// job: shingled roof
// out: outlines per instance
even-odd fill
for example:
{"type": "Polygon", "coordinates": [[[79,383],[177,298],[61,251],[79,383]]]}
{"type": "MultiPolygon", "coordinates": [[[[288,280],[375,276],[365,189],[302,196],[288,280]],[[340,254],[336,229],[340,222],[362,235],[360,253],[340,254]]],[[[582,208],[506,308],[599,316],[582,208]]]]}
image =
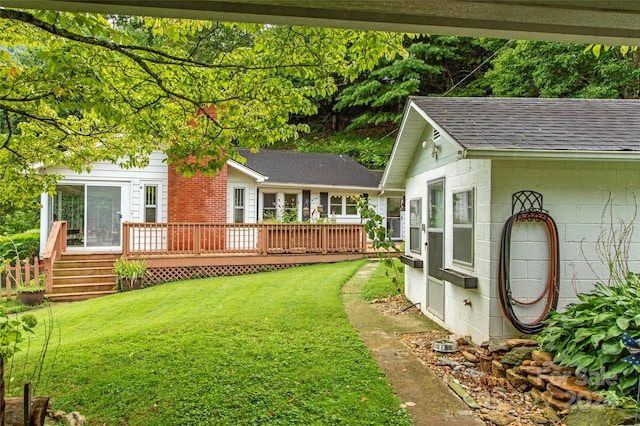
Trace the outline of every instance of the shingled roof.
{"type": "Polygon", "coordinates": [[[290,151],[284,150],[271,150],[263,149],[254,154],[249,149],[238,149],[239,154],[246,159],[244,166],[256,172],[268,177],[268,183],[341,187],[377,188],[383,171],[370,171],[347,155],[290,151]]]}
{"type": "Polygon", "coordinates": [[[514,98],[459,98],[413,97],[409,100],[430,118],[438,126],[465,149],[508,150],[617,151],[640,151],[640,100],[586,99],[514,98]]]}

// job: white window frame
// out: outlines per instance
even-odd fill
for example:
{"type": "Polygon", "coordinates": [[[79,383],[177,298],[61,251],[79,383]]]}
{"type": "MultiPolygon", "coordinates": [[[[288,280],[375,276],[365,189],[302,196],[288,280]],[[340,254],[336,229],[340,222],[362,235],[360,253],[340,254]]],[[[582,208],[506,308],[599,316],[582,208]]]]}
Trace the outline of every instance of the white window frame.
{"type": "Polygon", "coordinates": [[[465,188],[454,191],[452,194],[453,224],[452,241],[453,263],[473,267],[474,262],[475,222],[476,209],[475,208],[475,193],[474,188],[465,188]],[[465,243],[468,244],[464,251],[469,253],[469,259],[464,259],[460,258],[460,247],[457,245],[460,233],[468,234],[468,239],[465,239],[465,243]]]}
{"type": "Polygon", "coordinates": [[[233,218],[233,223],[245,223],[246,221],[246,191],[245,187],[233,187],[233,207],[232,211],[233,215],[232,220],[233,218]],[[238,211],[242,211],[241,215],[242,219],[240,222],[236,222],[236,215],[238,211]],[[240,198],[238,196],[239,191],[242,194],[240,198]]]}
{"type": "Polygon", "coordinates": [[[160,212],[159,208],[160,192],[160,185],[156,183],[144,183],[143,185],[141,197],[142,201],[142,221],[146,223],[155,223],[159,222],[159,216],[160,212]],[[147,194],[147,188],[155,188],[155,198],[154,203],[148,203],[147,194]],[[151,222],[147,220],[147,208],[155,208],[155,221],[151,222]]]}
{"type": "Polygon", "coordinates": [[[340,213],[335,213],[336,216],[345,217],[358,217],[357,207],[357,203],[356,199],[358,196],[362,196],[362,194],[345,195],[339,194],[329,194],[328,200],[329,206],[328,212],[330,216],[334,215],[334,206],[339,207],[340,209],[340,213]],[[355,206],[355,213],[347,214],[347,206],[355,206]],[[335,204],[332,204],[332,198],[340,198],[341,200],[339,205],[335,204]],[[354,199],[353,203],[349,203],[347,202],[350,197],[354,199]]]}

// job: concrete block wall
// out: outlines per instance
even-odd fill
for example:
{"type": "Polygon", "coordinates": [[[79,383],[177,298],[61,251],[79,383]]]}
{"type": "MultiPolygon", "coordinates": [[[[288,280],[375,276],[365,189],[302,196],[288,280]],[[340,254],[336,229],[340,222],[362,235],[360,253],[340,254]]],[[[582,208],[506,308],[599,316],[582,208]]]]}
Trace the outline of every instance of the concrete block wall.
{"type": "Polygon", "coordinates": [[[491,202],[491,162],[487,160],[460,160],[447,165],[445,187],[446,218],[445,223],[445,267],[453,269],[477,277],[478,281],[478,289],[465,289],[445,281],[445,320],[449,329],[457,334],[471,337],[473,341],[480,342],[485,341],[490,333],[491,323],[490,313],[492,259],[490,249],[491,245],[489,229],[491,202]],[[453,194],[470,189],[474,190],[474,265],[465,265],[453,261],[453,194]]]}
{"type": "MultiPolygon", "coordinates": [[[[554,219],[558,227],[560,256],[560,294],[559,309],[563,309],[568,304],[577,301],[576,292],[590,292],[597,281],[608,281],[608,274],[597,249],[601,235],[610,235],[611,221],[614,229],[619,229],[621,221],[629,223],[635,212],[634,188],[638,188],[640,183],[640,164],[632,162],[594,161],[520,161],[494,160],[492,170],[491,257],[497,259],[503,222],[511,215],[511,197],[514,192],[522,190],[533,190],[543,194],[544,207],[554,219]]],[[[545,226],[537,222],[515,225],[512,237],[511,276],[514,295],[529,299],[538,294],[548,275],[548,246],[545,226]]],[[[630,269],[640,272],[640,229],[635,225],[636,231],[629,248],[630,269]]],[[[514,330],[498,309],[491,312],[496,334],[501,331],[505,335],[513,334],[514,330]]],[[[537,316],[535,309],[522,309],[515,311],[525,319],[537,316]]],[[[497,303],[497,295],[492,293],[492,302],[497,303]]],[[[492,271],[493,275],[492,282],[496,280],[496,271],[492,271]]]]}

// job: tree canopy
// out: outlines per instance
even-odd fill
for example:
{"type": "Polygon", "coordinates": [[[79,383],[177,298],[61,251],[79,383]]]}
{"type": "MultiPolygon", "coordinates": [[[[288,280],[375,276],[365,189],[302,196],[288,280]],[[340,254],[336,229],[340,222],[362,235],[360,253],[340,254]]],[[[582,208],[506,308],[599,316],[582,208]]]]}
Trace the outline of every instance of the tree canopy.
{"type": "Polygon", "coordinates": [[[56,176],[46,172],[50,166],[63,165],[77,172],[88,171],[96,161],[110,161],[126,167],[144,166],[151,150],[164,150],[180,171],[190,175],[198,170],[213,173],[235,154],[235,146],[256,148],[295,137],[308,126],[290,123],[289,116],[313,115],[317,110],[312,98],[335,93],[338,82],[353,80],[362,72],[373,68],[381,58],[392,58],[404,51],[402,34],[348,30],[135,17],[120,17],[89,14],[0,9],[0,165],[4,189],[1,203],[20,203],[54,187],[56,176]]]}
{"type": "Polygon", "coordinates": [[[492,62],[493,68],[482,77],[490,87],[494,96],[529,97],[617,98],[638,98],[640,94],[640,53],[635,49],[624,51],[620,49],[604,49],[595,55],[589,51],[593,47],[580,44],[556,43],[532,41],[516,41],[498,53],[492,62]]]}

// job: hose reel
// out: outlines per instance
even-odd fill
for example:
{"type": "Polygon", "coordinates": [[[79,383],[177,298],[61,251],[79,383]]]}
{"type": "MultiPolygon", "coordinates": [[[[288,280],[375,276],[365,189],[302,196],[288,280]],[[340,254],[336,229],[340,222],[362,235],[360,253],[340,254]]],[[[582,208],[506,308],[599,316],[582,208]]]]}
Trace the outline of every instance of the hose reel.
{"type": "Polygon", "coordinates": [[[548,318],[549,312],[557,308],[559,293],[559,269],[560,259],[559,254],[558,233],[556,223],[547,211],[543,209],[543,196],[539,192],[527,190],[517,192],[512,195],[512,214],[506,221],[503,226],[501,237],[498,276],[498,291],[500,303],[503,313],[518,331],[527,334],[539,333],[544,327],[542,321],[548,318]],[[545,286],[540,295],[530,301],[522,301],[514,298],[512,294],[510,272],[511,234],[513,225],[518,222],[540,222],[545,224],[548,232],[550,257],[549,262],[549,275],[545,286]],[[517,317],[513,309],[515,305],[530,306],[542,301],[546,296],[545,305],[542,313],[533,322],[524,322],[517,317]]]}

